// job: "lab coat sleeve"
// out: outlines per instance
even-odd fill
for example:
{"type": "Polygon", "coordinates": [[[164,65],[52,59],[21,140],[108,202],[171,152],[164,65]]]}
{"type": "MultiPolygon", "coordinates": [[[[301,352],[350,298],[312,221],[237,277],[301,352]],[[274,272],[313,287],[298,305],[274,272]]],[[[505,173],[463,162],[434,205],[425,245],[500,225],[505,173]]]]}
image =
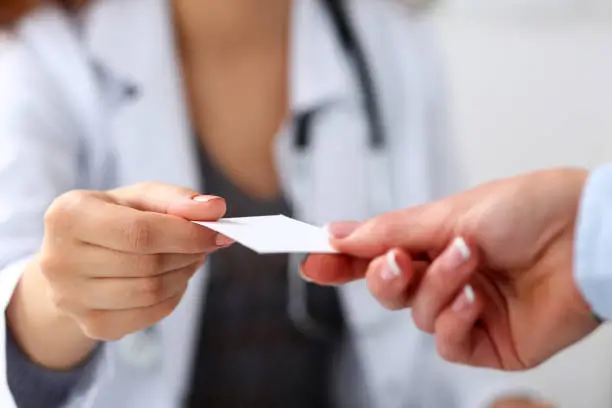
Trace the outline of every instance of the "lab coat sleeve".
{"type": "Polygon", "coordinates": [[[612,319],[612,179],[612,164],[607,164],[593,171],[589,177],[583,192],[577,225],[577,231],[575,245],[575,273],[576,281],[586,300],[592,307],[595,313],[605,319],[612,319]]]}
{"type": "MultiPolygon", "coordinates": [[[[40,248],[44,232],[44,214],[49,204],[60,194],[79,187],[79,178],[84,162],[76,132],[75,121],[71,118],[60,89],[45,73],[44,68],[34,52],[15,34],[0,44],[0,308],[6,309],[25,267],[40,248]]],[[[16,404],[8,385],[7,354],[5,313],[0,313],[0,405],[4,408],[15,408],[16,404]]],[[[82,387],[75,391],[72,406],[85,407],[82,400],[90,397],[91,384],[81,383],[82,387]]],[[[96,370],[103,370],[103,363],[96,370]]]]}

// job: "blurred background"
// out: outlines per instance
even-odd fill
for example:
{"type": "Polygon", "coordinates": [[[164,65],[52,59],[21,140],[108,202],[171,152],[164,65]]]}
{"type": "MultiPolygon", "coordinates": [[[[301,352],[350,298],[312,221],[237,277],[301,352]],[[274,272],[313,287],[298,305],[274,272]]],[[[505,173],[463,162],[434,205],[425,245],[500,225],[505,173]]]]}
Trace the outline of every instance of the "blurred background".
{"type": "MultiPolygon", "coordinates": [[[[592,167],[612,159],[612,0],[445,0],[432,15],[446,61],[451,91],[451,111],[454,121],[454,128],[471,184],[546,166],[565,165],[592,167]]],[[[529,374],[528,380],[561,408],[612,407],[612,329],[606,327],[587,340],[529,374]]]]}
{"type": "MultiPolygon", "coordinates": [[[[471,185],[491,179],[547,166],[568,165],[591,167],[606,161],[612,161],[612,0],[447,0],[431,14],[446,61],[450,87],[450,103],[454,127],[471,185]]],[[[612,329],[607,327],[528,375],[528,381],[560,408],[612,407],[612,329]]]]}

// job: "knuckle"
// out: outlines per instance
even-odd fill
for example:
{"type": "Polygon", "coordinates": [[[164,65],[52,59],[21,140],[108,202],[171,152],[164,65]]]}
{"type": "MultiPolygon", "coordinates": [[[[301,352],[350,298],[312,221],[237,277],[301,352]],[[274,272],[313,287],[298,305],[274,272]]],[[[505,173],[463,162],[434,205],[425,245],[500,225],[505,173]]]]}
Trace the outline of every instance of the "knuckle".
{"type": "Polygon", "coordinates": [[[103,329],[97,314],[96,314],[91,311],[87,311],[80,315],[77,320],[79,325],[86,336],[92,339],[100,340],[103,336],[102,335],[104,330],[103,329]]]}
{"type": "Polygon", "coordinates": [[[368,289],[373,296],[382,304],[386,303],[386,297],[379,283],[376,279],[372,274],[368,274],[366,281],[368,289]]]}
{"type": "Polygon", "coordinates": [[[436,336],[436,347],[437,351],[441,358],[449,362],[454,363],[458,363],[459,361],[457,353],[455,351],[444,336],[436,336]]]}
{"type": "Polygon", "coordinates": [[[389,301],[383,304],[383,305],[387,310],[392,311],[398,311],[404,309],[404,308],[400,302],[395,300],[393,301],[389,301]]]}
{"type": "Polygon", "coordinates": [[[177,279],[180,279],[180,282],[185,283],[183,284],[187,285],[189,281],[195,274],[198,271],[199,267],[198,265],[193,265],[186,267],[177,272],[177,279]]]}
{"type": "Polygon", "coordinates": [[[73,190],[62,195],[55,199],[48,208],[44,216],[45,224],[50,227],[64,225],[67,220],[71,220],[76,210],[83,206],[84,202],[88,199],[89,195],[88,191],[78,190],[73,190]]]}
{"type": "Polygon", "coordinates": [[[58,309],[62,311],[67,312],[71,311],[74,307],[74,303],[69,295],[62,291],[56,290],[51,290],[49,294],[50,299],[53,305],[58,309]]]}
{"type": "Polygon", "coordinates": [[[131,266],[132,270],[139,276],[152,276],[156,275],[163,270],[164,264],[164,259],[163,255],[159,254],[151,254],[149,255],[144,255],[136,256],[133,261],[134,265],[131,266]]]}
{"type": "Polygon", "coordinates": [[[53,253],[45,252],[40,255],[39,261],[39,267],[41,272],[46,278],[50,280],[54,280],[58,276],[60,272],[66,270],[65,265],[65,257],[59,256],[53,253]]]}
{"type": "Polygon", "coordinates": [[[154,239],[154,234],[150,224],[147,220],[141,217],[134,217],[126,226],[125,234],[129,248],[137,252],[144,251],[151,247],[154,239]]]}
{"type": "Polygon", "coordinates": [[[148,191],[152,191],[161,187],[162,185],[161,183],[157,182],[149,181],[145,181],[147,182],[141,182],[134,185],[133,188],[138,191],[146,192],[148,191]]]}
{"type": "Polygon", "coordinates": [[[405,303],[402,298],[402,294],[393,292],[388,288],[372,279],[367,279],[369,290],[381,305],[384,308],[390,311],[396,311],[400,310],[404,308],[403,306],[405,303]]]}
{"type": "Polygon", "coordinates": [[[89,338],[93,340],[102,340],[102,339],[94,329],[91,325],[82,323],[78,326],[80,326],[81,330],[87,338],[89,338]]]}
{"type": "Polygon", "coordinates": [[[379,216],[377,222],[377,227],[382,230],[387,230],[392,227],[395,223],[396,219],[394,218],[396,217],[395,213],[386,213],[379,216]]]}
{"type": "Polygon", "coordinates": [[[159,303],[164,300],[165,290],[165,286],[162,279],[158,277],[151,277],[147,278],[139,278],[137,283],[136,292],[137,296],[141,299],[146,303],[151,305],[159,303]]]}
{"type": "Polygon", "coordinates": [[[136,185],[137,189],[148,190],[159,188],[164,185],[163,184],[158,182],[152,181],[147,181],[143,182],[141,182],[136,185]]]}
{"type": "Polygon", "coordinates": [[[380,217],[381,221],[381,227],[389,231],[397,229],[397,227],[401,227],[401,225],[398,221],[403,217],[401,210],[390,212],[384,214],[380,217]]]}
{"type": "Polygon", "coordinates": [[[412,315],[413,320],[416,327],[420,330],[427,333],[431,334],[435,333],[433,329],[426,318],[423,313],[420,312],[418,308],[413,308],[412,315]]]}
{"type": "Polygon", "coordinates": [[[399,227],[396,217],[398,217],[392,213],[388,213],[379,216],[375,219],[375,223],[372,225],[372,229],[371,233],[381,242],[385,242],[389,241],[390,237],[394,238],[399,227]]]}
{"type": "Polygon", "coordinates": [[[180,295],[177,295],[170,299],[169,299],[161,304],[159,310],[160,316],[159,320],[160,320],[170,315],[175,309],[178,305],[182,297],[182,295],[186,289],[186,286],[183,291],[182,291],[180,295]]]}
{"type": "Polygon", "coordinates": [[[147,181],[138,183],[133,186],[136,190],[142,192],[143,194],[161,192],[161,191],[168,192],[174,192],[179,194],[188,195],[196,195],[197,191],[184,187],[163,183],[152,181],[147,181]]]}

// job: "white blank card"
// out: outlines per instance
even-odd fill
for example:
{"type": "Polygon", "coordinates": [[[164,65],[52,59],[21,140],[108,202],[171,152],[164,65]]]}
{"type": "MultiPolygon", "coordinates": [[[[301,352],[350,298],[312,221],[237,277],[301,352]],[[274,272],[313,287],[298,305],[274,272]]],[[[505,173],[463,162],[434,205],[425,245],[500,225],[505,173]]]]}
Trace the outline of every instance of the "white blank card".
{"type": "Polygon", "coordinates": [[[197,224],[216,231],[261,254],[286,253],[337,253],[329,244],[329,236],[326,230],[282,215],[235,218],[225,218],[215,222],[194,222],[197,224]]]}

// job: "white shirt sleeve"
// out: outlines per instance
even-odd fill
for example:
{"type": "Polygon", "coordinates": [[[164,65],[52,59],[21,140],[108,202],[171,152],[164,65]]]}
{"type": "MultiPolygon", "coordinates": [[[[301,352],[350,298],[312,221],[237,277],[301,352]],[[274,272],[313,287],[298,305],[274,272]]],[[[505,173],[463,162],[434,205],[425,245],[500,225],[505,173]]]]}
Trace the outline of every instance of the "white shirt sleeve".
{"type": "Polygon", "coordinates": [[[575,248],[575,275],[577,283],[586,300],[590,304],[597,315],[604,319],[612,319],[612,163],[596,169],[590,176],[583,192],[581,205],[578,218],[575,248]]]}
{"type": "MultiPolygon", "coordinates": [[[[43,66],[35,53],[15,34],[2,44],[0,55],[0,308],[6,309],[27,263],[39,250],[44,234],[44,215],[51,202],[59,195],[69,190],[78,188],[84,160],[82,148],[61,89],[46,74],[43,66]]],[[[0,407],[15,408],[15,402],[8,385],[5,313],[0,313],[0,407]]],[[[93,387],[89,385],[80,390],[73,400],[83,398],[93,387]]]]}

